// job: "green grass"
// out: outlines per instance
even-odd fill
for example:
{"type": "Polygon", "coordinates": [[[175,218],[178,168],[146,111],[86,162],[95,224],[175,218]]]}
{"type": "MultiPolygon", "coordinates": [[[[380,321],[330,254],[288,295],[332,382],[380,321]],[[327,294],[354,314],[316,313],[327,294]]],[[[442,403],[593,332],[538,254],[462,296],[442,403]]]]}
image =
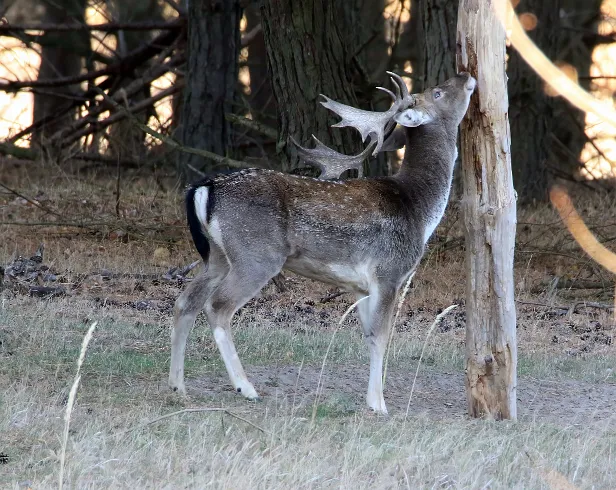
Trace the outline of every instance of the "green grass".
{"type": "MultiPolygon", "coordinates": [[[[0,331],[2,361],[5,372],[14,378],[47,373],[53,368],[55,376],[71,375],[74,361],[78,356],[81,340],[88,326],[86,322],[75,320],[62,314],[46,317],[35,312],[25,313],[4,309],[0,313],[0,325],[10,325],[12,334],[0,331]],[[20,355],[5,355],[13,350],[20,355]]],[[[331,364],[368,363],[368,355],[359,328],[341,328],[328,331],[304,329],[299,333],[290,328],[277,328],[241,324],[234,326],[234,338],[241,359],[247,365],[292,364],[297,365],[301,363],[320,365],[333,335],[335,339],[329,352],[327,362],[331,364]]],[[[99,324],[83,369],[85,373],[101,376],[161,376],[167,373],[169,358],[169,319],[162,324],[124,321],[104,317],[99,324]]],[[[615,378],[616,356],[602,355],[570,356],[564,353],[559,355],[527,354],[520,348],[517,373],[522,377],[581,380],[599,382],[615,378]]],[[[209,372],[223,372],[224,368],[209,329],[201,318],[188,340],[186,363],[187,377],[209,372]]],[[[464,348],[448,342],[442,342],[438,332],[429,339],[421,368],[450,372],[464,370],[464,348]]],[[[389,366],[415,370],[425,339],[410,338],[408,334],[395,334],[389,356],[389,366]]]]}

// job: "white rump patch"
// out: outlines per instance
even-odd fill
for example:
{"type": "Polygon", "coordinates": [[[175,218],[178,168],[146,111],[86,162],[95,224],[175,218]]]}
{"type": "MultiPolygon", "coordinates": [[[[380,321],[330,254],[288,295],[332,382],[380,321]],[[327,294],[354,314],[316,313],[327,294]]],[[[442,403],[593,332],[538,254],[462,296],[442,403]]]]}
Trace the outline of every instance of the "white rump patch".
{"type": "Polygon", "coordinates": [[[207,228],[207,205],[209,197],[209,187],[200,187],[194,192],[193,204],[195,208],[196,215],[204,228],[207,228]]]}

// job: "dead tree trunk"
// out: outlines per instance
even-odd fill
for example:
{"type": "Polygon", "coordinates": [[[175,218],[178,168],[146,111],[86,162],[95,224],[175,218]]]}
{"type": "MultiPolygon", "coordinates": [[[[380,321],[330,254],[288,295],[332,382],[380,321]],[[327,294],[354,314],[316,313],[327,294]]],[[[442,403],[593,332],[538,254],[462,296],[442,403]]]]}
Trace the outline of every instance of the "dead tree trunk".
{"type": "MultiPolygon", "coordinates": [[[[210,151],[225,156],[230,146],[231,138],[230,124],[225,119],[225,113],[231,113],[238,74],[238,64],[237,60],[240,46],[240,21],[243,13],[239,0],[231,0],[224,2],[205,0],[190,0],[188,12],[188,53],[186,81],[180,131],[182,143],[187,146],[210,151]]],[[[185,180],[194,180],[202,172],[212,172],[211,162],[205,162],[201,156],[183,153],[179,157],[179,169],[185,180]]]]}
{"type": "Polygon", "coordinates": [[[331,115],[318,104],[320,94],[325,94],[333,99],[349,105],[358,106],[349,75],[351,71],[350,60],[352,54],[344,43],[345,19],[336,13],[334,3],[323,0],[311,0],[300,2],[293,0],[265,0],[261,8],[263,31],[268,58],[268,65],[273,92],[277,103],[279,122],[277,149],[283,163],[283,170],[290,171],[301,166],[295,147],[289,140],[290,135],[300,144],[312,146],[311,133],[328,145],[348,155],[360,152],[359,138],[353,136],[350,131],[331,130],[329,126],[337,121],[337,117],[331,115]]]}
{"type": "Polygon", "coordinates": [[[466,299],[467,324],[466,337],[466,386],[469,414],[474,417],[483,417],[497,419],[515,419],[517,415],[516,402],[517,375],[516,314],[514,301],[513,264],[516,224],[516,202],[511,169],[507,84],[505,69],[505,31],[496,14],[496,8],[505,11],[507,0],[480,1],[474,0],[460,0],[457,33],[459,71],[468,70],[477,80],[477,87],[462,125],[461,136],[462,174],[464,188],[462,206],[464,214],[467,270],[466,299]]]}

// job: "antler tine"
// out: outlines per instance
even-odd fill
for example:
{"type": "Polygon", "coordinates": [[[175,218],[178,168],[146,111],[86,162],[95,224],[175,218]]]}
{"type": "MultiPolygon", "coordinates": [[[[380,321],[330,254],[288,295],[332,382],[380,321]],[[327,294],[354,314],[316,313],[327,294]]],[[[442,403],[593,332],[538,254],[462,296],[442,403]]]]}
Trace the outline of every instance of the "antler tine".
{"type": "Polygon", "coordinates": [[[386,93],[391,97],[394,102],[397,100],[396,96],[393,92],[386,88],[380,86],[375,88],[378,90],[380,90],[386,93]]]}
{"type": "Polygon", "coordinates": [[[401,77],[392,72],[387,72],[390,76],[395,88],[395,94],[391,91],[382,87],[377,88],[388,93],[393,100],[392,106],[386,112],[379,112],[363,110],[337,102],[324,95],[320,95],[325,99],[319,103],[342,118],[340,121],[331,127],[353,127],[359,131],[364,142],[370,136],[371,140],[376,140],[376,145],[372,154],[375,155],[380,151],[383,145],[386,133],[390,132],[395,125],[394,117],[401,109],[405,109],[412,105],[414,101],[414,97],[409,94],[407,87],[401,77]]]}
{"type": "Polygon", "coordinates": [[[334,150],[323,144],[316,136],[312,135],[315,145],[313,149],[303,148],[293,137],[289,137],[297,149],[297,153],[304,162],[317,167],[321,170],[320,179],[338,179],[343,172],[347,170],[357,168],[360,176],[362,175],[362,167],[363,162],[370,154],[376,142],[372,138],[367,147],[360,153],[356,155],[345,155],[334,150]]]}
{"type": "Polygon", "coordinates": [[[389,74],[397,88],[398,94],[401,90],[401,101],[405,104],[410,104],[414,101],[413,96],[409,92],[405,82],[400,76],[393,72],[388,71],[385,73],[389,74]]]}

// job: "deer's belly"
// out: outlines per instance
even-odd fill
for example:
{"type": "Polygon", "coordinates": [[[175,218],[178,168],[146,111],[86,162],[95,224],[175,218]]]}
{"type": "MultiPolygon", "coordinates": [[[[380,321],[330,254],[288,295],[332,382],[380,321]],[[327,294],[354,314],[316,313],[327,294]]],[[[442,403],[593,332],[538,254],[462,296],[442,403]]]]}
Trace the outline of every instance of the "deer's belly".
{"type": "Polygon", "coordinates": [[[354,264],[346,263],[330,263],[305,257],[289,257],[285,263],[284,268],[305,277],[322,282],[334,285],[353,292],[359,292],[367,294],[370,282],[373,282],[373,268],[367,263],[358,263],[354,264]]]}

